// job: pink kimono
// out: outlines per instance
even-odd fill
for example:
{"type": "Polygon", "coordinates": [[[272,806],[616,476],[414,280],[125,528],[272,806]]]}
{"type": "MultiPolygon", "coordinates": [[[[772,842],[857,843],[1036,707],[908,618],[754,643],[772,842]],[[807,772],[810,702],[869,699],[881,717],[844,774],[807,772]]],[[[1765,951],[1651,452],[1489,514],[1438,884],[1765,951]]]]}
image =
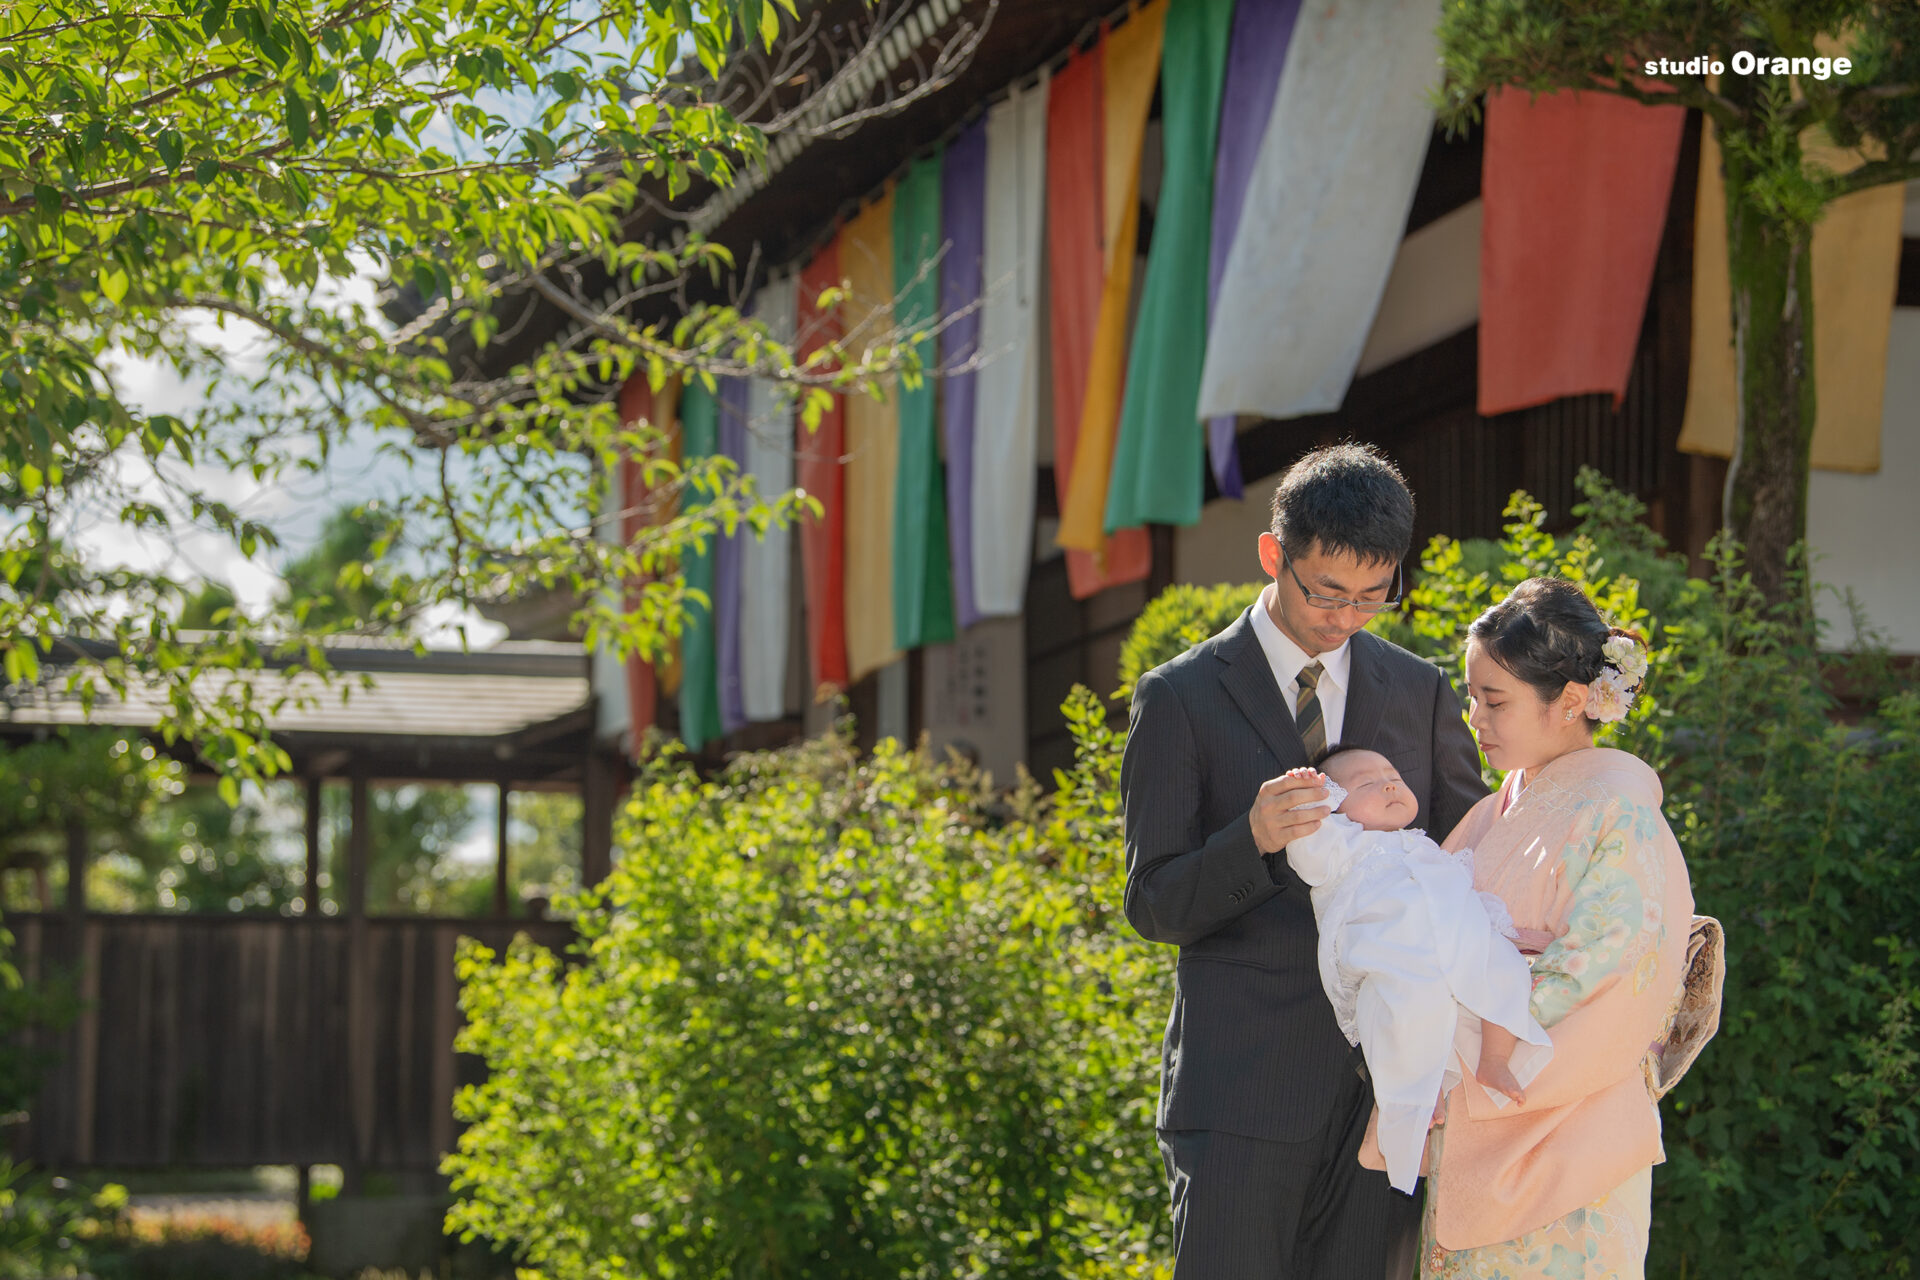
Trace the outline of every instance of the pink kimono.
{"type": "Polygon", "coordinates": [[[1620,1253],[1617,1274],[1639,1274],[1645,1260],[1647,1170],[1664,1160],[1659,1116],[1646,1071],[1650,1049],[1664,1039],[1680,999],[1693,906],[1685,864],[1660,808],[1663,793],[1656,773],[1632,754],[1599,748],[1570,752],[1535,771],[1522,790],[1520,773],[1469,812],[1445,842],[1446,849],[1473,848],[1476,887],[1504,900],[1517,926],[1557,935],[1533,966],[1532,1011],[1553,1041],[1553,1061],[1527,1086],[1525,1103],[1495,1105],[1484,1090],[1457,1088],[1448,1095],[1444,1126],[1433,1134],[1436,1168],[1430,1188],[1423,1276],[1544,1275],[1556,1250],[1571,1249],[1594,1260],[1620,1253]]]}

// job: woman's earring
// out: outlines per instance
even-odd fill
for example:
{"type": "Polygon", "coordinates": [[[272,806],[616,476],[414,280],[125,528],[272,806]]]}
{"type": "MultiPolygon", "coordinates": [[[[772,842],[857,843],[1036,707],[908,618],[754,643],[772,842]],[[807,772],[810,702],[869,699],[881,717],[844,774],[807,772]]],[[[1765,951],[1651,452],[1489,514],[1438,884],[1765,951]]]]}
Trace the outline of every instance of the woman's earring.
{"type": "Polygon", "coordinates": [[[1574,717],[1574,712],[1570,709],[1566,714],[1564,718],[1566,721],[1571,722],[1574,717]]]}

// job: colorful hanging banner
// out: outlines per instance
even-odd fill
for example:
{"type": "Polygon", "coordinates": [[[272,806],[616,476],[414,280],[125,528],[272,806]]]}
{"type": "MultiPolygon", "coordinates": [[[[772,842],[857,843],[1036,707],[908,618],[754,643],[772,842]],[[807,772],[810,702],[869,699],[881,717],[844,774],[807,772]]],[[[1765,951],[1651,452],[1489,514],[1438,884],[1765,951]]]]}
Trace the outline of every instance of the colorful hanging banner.
{"type": "Polygon", "coordinates": [[[1149,523],[1192,525],[1200,520],[1205,443],[1197,411],[1200,370],[1205,354],[1208,317],[1207,272],[1210,248],[1214,170],[1227,49],[1235,0],[1185,0],[1166,14],[1160,81],[1163,121],[1163,176],[1137,320],[1132,338],[1103,528],[1108,532],[1149,523]]]}
{"type": "Polygon", "coordinates": [[[1073,52],[1050,86],[1047,128],[1047,227],[1055,469],[1060,501],[1064,502],[1081,412],[1105,272],[1102,184],[1102,54],[1098,48],[1073,52]]]}
{"type": "MultiPolygon", "coordinates": [[[[953,601],[958,626],[969,627],[978,619],[973,558],[973,490],[978,374],[962,367],[978,357],[983,283],[988,138],[985,118],[963,131],[947,149],[942,177],[942,229],[946,242],[941,264],[940,313],[945,325],[939,339],[940,363],[948,372],[943,379],[941,404],[953,601]]],[[[997,483],[1004,477],[988,472],[986,483],[997,483]]]]}
{"type": "MultiPolygon", "coordinates": [[[[944,473],[939,452],[937,383],[931,376],[922,376],[911,387],[902,379],[897,389],[899,436],[893,515],[893,587],[894,645],[902,651],[953,639],[955,631],[944,473]]],[[[937,344],[931,333],[938,317],[941,235],[941,157],[939,153],[913,163],[895,190],[893,206],[893,288],[895,323],[903,340],[916,331],[928,336],[913,344],[923,371],[937,368],[937,344]]]]}
{"type": "Polygon", "coordinates": [[[1096,72],[1069,61],[1053,90],[1077,72],[1060,130],[1048,122],[1048,246],[1058,253],[1089,233],[1089,206],[1096,263],[1068,263],[1055,282],[1084,292],[1075,298],[1054,294],[1054,474],[1060,494],[1060,531],[1055,542],[1068,552],[1068,590],[1078,600],[1124,581],[1141,581],[1152,567],[1152,548],[1144,530],[1124,530],[1109,538],[1102,528],[1127,347],[1127,304],[1133,288],[1133,261],[1139,230],[1140,148],[1158,75],[1165,0],[1156,0],[1104,38],[1088,56],[1096,72]],[[1064,406],[1059,383],[1076,377],[1080,387],[1064,406]],[[1093,76],[1091,97],[1080,79],[1093,76]],[[1082,121],[1090,101],[1094,110],[1091,121],[1082,121]],[[1074,347],[1062,352],[1062,333],[1074,347]]]}
{"type": "Polygon", "coordinates": [[[1489,416],[1579,394],[1608,391],[1618,405],[1624,398],[1653,280],[1685,120],[1684,107],[1652,107],[1607,93],[1558,93],[1532,98],[1524,91],[1501,89],[1489,95],[1486,109],[1480,287],[1478,412],[1489,416]]]}
{"type": "Polygon", "coordinates": [[[972,505],[972,571],[976,603],[982,617],[1020,615],[1032,559],[1039,413],[1039,354],[1045,205],[1048,84],[1044,80],[1032,89],[1018,90],[988,112],[984,285],[981,342],[984,361],[977,380],[978,409],[974,431],[972,505]]]}
{"type": "MultiPolygon", "coordinates": [[[[716,678],[716,630],[712,605],[689,600],[681,640],[680,733],[689,750],[697,752],[707,743],[723,735],[716,678]]],[[[714,396],[697,377],[686,385],[679,406],[684,455],[689,462],[713,455],[718,449],[718,406],[714,396]]],[[[682,568],[687,589],[713,597],[716,540],[709,538],[705,551],[689,551],[682,556],[682,568]]],[[[683,504],[688,511],[703,506],[708,498],[690,486],[683,493],[683,504]]]]}
{"type": "MultiPolygon", "coordinates": [[[[775,721],[785,716],[791,598],[792,540],[787,527],[774,525],[755,537],[744,533],[741,608],[741,672],[743,709],[749,722],[775,721]]],[[[776,380],[755,377],[748,382],[746,466],[761,500],[770,501],[795,487],[792,404],[776,380]]],[[[788,347],[794,340],[797,287],[793,275],[771,279],[755,296],[752,313],[766,323],[770,337],[788,347]]]]}
{"type": "MultiPolygon", "coordinates": [[[[1048,254],[1053,431],[1053,467],[1056,503],[1064,508],[1076,459],[1076,447],[1105,274],[1103,198],[1104,116],[1102,105],[1103,53],[1099,46],[1072,54],[1049,88],[1046,145],[1047,185],[1046,227],[1048,254]]],[[[1066,549],[1070,593],[1078,600],[1110,586],[1144,577],[1151,562],[1144,535],[1124,534],[1110,540],[1104,561],[1090,553],[1066,549]]]]}
{"type": "MultiPolygon", "coordinates": [[[[1247,186],[1272,107],[1301,0],[1239,0],[1234,7],[1232,34],[1228,46],[1215,165],[1208,266],[1208,306],[1211,320],[1227,258],[1242,217],[1247,186]]],[[[1207,420],[1208,446],[1213,475],[1222,496],[1239,499],[1244,491],[1237,446],[1237,415],[1216,415],[1207,420]]]]}
{"type": "MultiPolygon", "coordinates": [[[[1895,183],[1867,189],[1831,203],[1815,227],[1811,249],[1813,358],[1817,403],[1811,463],[1817,469],[1862,473],[1878,472],[1889,342],[1902,247],[1903,185],[1895,183]]],[[[1731,458],[1737,438],[1738,384],[1733,346],[1725,200],[1719,146],[1710,125],[1703,131],[1695,219],[1692,343],[1686,412],[1678,448],[1694,453],[1731,458]]],[[[1805,157],[1835,172],[1846,172],[1863,162],[1857,153],[1840,150],[1810,134],[1802,141],[1805,157]]]]}
{"type": "Polygon", "coordinates": [[[1104,548],[1106,533],[1103,521],[1113,465],[1115,441],[1126,369],[1127,329],[1138,242],[1140,158],[1158,75],[1167,0],[1152,0],[1103,40],[1103,213],[1106,269],[1075,450],[1075,460],[1057,540],[1062,547],[1098,553],[1104,548]]]}
{"type": "MultiPolygon", "coordinates": [[[[825,688],[838,690],[849,684],[845,614],[844,397],[835,394],[811,431],[802,415],[796,415],[794,438],[797,484],[822,506],[821,515],[803,514],[798,523],[802,556],[811,697],[825,688]]],[[[838,237],[818,252],[799,274],[795,358],[803,363],[839,339],[839,313],[820,311],[817,304],[824,291],[841,286],[838,237]]]]}
{"type": "MultiPolygon", "coordinates": [[[[741,525],[732,535],[721,534],[716,545],[714,565],[714,614],[716,626],[716,677],[723,732],[731,734],[747,724],[741,681],[741,610],[745,545],[752,535],[741,525]]],[[[744,471],[746,460],[748,386],[745,378],[719,378],[717,421],[719,452],[744,471]]]]}
{"type": "MultiPolygon", "coordinates": [[[[854,682],[900,657],[894,643],[893,578],[893,512],[898,460],[899,424],[897,386],[888,385],[883,400],[862,392],[847,396],[845,409],[846,447],[845,486],[845,609],[849,675],[854,682]]],[[[855,351],[868,347],[891,331],[893,265],[893,194],[890,189],[866,207],[843,230],[839,240],[841,268],[850,294],[843,311],[849,345],[855,351]]]]}
{"type": "MultiPolygon", "coordinates": [[[[674,417],[678,394],[678,378],[668,380],[657,395],[652,389],[644,368],[629,375],[617,394],[617,412],[624,427],[650,426],[659,434],[651,453],[622,455],[612,500],[618,505],[620,538],[631,547],[647,528],[657,525],[671,515],[669,491],[647,483],[646,460],[657,455],[678,460],[678,429],[674,417]]],[[[677,644],[655,662],[630,655],[626,663],[629,724],[628,753],[638,760],[646,730],[656,722],[659,698],[676,691],[680,675],[677,644]]],[[[630,611],[639,608],[641,585],[635,584],[625,594],[625,608],[630,611]]]]}
{"type": "Polygon", "coordinates": [[[1288,45],[1286,62],[1243,206],[1247,212],[1228,256],[1202,376],[1199,410],[1206,416],[1245,413],[1280,419],[1336,409],[1343,400],[1371,326],[1406,223],[1433,124],[1429,93],[1440,69],[1435,37],[1440,0],[1377,0],[1303,7],[1288,45]]]}

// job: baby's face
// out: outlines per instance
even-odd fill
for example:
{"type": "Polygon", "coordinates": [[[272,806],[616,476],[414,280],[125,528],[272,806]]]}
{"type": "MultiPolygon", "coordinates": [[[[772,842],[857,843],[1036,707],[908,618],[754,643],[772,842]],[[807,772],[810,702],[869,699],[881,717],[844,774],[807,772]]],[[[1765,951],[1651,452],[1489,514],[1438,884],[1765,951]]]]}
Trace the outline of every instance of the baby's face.
{"type": "Polygon", "coordinates": [[[1417,802],[1392,764],[1382,755],[1369,751],[1348,751],[1328,761],[1323,770],[1329,778],[1347,791],[1348,795],[1339,811],[1368,830],[1387,831],[1402,829],[1414,821],[1418,812],[1417,802]]]}

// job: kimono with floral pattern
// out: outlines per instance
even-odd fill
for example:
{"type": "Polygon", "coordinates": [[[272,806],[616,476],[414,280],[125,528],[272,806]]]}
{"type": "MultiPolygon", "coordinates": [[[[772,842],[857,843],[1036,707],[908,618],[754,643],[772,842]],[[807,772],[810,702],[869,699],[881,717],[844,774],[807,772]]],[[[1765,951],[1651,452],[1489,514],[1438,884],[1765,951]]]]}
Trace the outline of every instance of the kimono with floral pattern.
{"type": "Polygon", "coordinates": [[[1648,1054],[1663,1039],[1678,1005],[1693,905],[1684,862],[1662,814],[1659,779],[1642,761],[1621,751],[1590,749],[1568,753],[1524,778],[1518,772],[1463,820],[1446,844],[1475,850],[1475,888],[1499,896],[1519,926],[1558,935],[1533,964],[1532,1012],[1554,1041],[1555,1059],[1527,1089],[1525,1103],[1493,1103],[1482,1090],[1454,1089],[1430,1148],[1432,1173],[1422,1248],[1422,1276],[1434,1280],[1639,1280],[1644,1271],[1652,1165],[1662,1161],[1658,1112],[1644,1073],[1648,1054]]]}

